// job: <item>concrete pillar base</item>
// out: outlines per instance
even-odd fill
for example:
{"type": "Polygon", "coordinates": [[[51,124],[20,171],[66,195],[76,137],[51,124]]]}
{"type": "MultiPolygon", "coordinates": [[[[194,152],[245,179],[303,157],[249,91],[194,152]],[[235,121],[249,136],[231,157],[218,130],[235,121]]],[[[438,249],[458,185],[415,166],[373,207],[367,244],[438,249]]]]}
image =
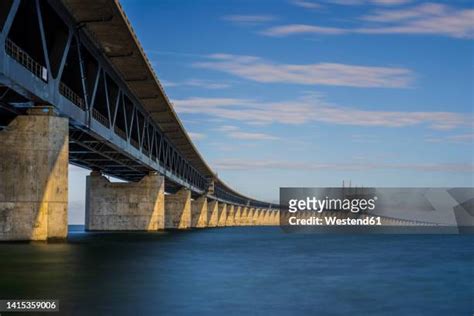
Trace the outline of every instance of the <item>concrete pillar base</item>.
{"type": "Polygon", "coordinates": [[[240,226],[247,226],[248,218],[248,214],[249,208],[247,207],[242,207],[241,211],[240,222],[240,226]]]}
{"type": "Polygon", "coordinates": [[[227,205],[227,216],[225,226],[235,226],[235,206],[233,205],[227,205]]]}
{"type": "Polygon", "coordinates": [[[54,116],[51,108],[36,108],[30,111],[30,115],[18,116],[0,134],[0,241],[13,240],[34,240],[63,239],[67,238],[68,170],[68,119],[54,116]]]}
{"type": "Polygon", "coordinates": [[[265,209],[260,213],[259,222],[261,226],[265,226],[267,225],[268,213],[268,209],[265,209]]]}
{"type": "Polygon", "coordinates": [[[208,204],[208,213],[210,217],[209,219],[208,226],[211,227],[217,227],[219,219],[219,213],[218,202],[216,201],[209,201],[208,204]]]}
{"type": "Polygon", "coordinates": [[[136,183],[112,183],[98,172],[93,172],[87,177],[86,186],[86,222],[85,229],[89,231],[154,231],[164,228],[164,177],[156,174],[151,174],[146,176],[136,183]]]}
{"type": "Polygon", "coordinates": [[[207,198],[205,195],[191,201],[191,227],[202,228],[207,227],[208,223],[208,207],[207,198]]]}
{"type": "Polygon", "coordinates": [[[252,223],[254,226],[258,226],[260,225],[259,220],[259,215],[262,210],[258,208],[254,211],[252,218],[252,223]]]}
{"type": "Polygon", "coordinates": [[[254,213],[255,212],[255,208],[249,208],[247,215],[246,221],[246,225],[249,226],[253,226],[255,225],[253,221],[254,213]]]}
{"type": "Polygon", "coordinates": [[[223,203],[218,203],[218,211],[219,217],[217,226],[222,227],[226,226],[227,216],[227,204],[223,203]]]}
{"type": "Polygon", "coordinates": [[[241,226],[242,218],[242,207],[240,206],[235,206],[234,209],[234,226],[241,226]]]}
{"type": "Polygon", "coordinates": [[[165,195],[165,228],[180,229],[186,229],[191,227],[191,191],[185,188],[183,188],[174,194],[165,195]]]}

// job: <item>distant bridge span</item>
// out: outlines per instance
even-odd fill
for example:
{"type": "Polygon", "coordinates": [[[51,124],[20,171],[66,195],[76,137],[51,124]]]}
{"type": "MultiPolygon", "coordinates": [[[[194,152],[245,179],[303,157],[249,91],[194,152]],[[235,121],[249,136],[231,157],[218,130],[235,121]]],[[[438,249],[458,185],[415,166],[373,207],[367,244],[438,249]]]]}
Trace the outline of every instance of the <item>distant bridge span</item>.
{"type": "MultiPolygon", "coordinates": [[[[195,201],[204,196],[211,202],[226,204],[236,208],[275,210],[269,203],[250,198],[234,190],[219,179],[197,150],[183,126],[149,62],[119,2],[111,0],[1,0],[0,5],[0,127],[0,146],[12,145],[1,156],[3,170],[0,174],[4,186],[0,185],[0,193],[8,191],[8,178],[13,175],[5,172],[19,165],[9,161],[15,155],[23,157],[29,151],[21,148],[21,135],[29,134],[27,143],[39,137],[29,148],[33,147],[44,139],[35,134],[49,135],[50,147],[54,148],[54,137],[60,134],[61,126],[54,118],[66,119],[67,158],[70,163],[81,166],[134,183],[144,183],[143,179],[156,173],[164,177],[164,189],[171,194],[187,190],[195,201]],[[30,120],[42,114],[50,118],[46,119],[30,120]],[[33,135],[29,129],[33,126],[37,129],[33,135]]],[[[9,213],[17,207],[10,204],[20,199],[17,193],[12,193],[12,198],[6,193],[0,200],[0,212],[4,203],[10,203],[9,213]]],[[[39,209],[48,199],[44,197],[52,189],[43,187],[39,189],[44,195],[37,199],[39,209]]],[[[59,148],[53,163],[58,165],[61,160],[59,148]]],[[[46,184],[51,186],[53,173],[49,172],[46,184]]],[[[3,223],[3,230],[14,225],[7,221],[3,223]]],[[[31,220],[39,225],[40,215],[31,220]]],[[[2,235],[0,220],[0,241],[2,235]]]]}

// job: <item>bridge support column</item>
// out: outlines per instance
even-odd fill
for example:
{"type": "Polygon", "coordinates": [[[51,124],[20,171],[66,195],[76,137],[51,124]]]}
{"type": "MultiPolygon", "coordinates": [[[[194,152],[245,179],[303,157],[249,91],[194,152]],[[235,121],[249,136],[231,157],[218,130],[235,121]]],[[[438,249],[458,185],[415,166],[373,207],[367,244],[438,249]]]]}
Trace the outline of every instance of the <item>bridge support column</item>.
{"type": "Polygon", "coordinates": [[[253,221],[254,211],[255,213],[255,208],[249,208],[249,210],[247,214],[247,218],[246,220],[247,226],[253,226],[255,225],[253,221]]]}
{"type": "Polygon", "coordinates": [[[240,206],[235,206],[234,209],[234,226],[240,226],[242,221],[242,207],[240,206]]]}
{"type": "Polygon", "coordinates": [[[254,211],[252,218],[252,225],[257,226],[261,225],[260,224],[258,220],[260,212],[261,212],[261,209],[260,208],[256,208],[254,211]]]}
{"type": "Polygon", "coordinates": [[[227,205],[227,215],[226,222],[225,226],[235,226],[235,206],[233,205],[227,205]]]}
{"type": "Polygon", "coordinates": [[[247,216],[248,212],[248,207],[242,207],[241,211],[241,215],[240,226],[246,226],[247,224],[247,220],[248,220],[247,216]]]}
{"type": "Polygon", "coordinates": [[[280,211],[278,208],[276,211],[275,220],[275,224],[276,226],[280,226],[280,211]]]}
{"type": "Polygon", "coordinates": [[[221,227],[226,226],[227,214],[227,204],[225,203],[218,203],[218,211],[219,217],[218,224],[217,226],[221,227]]]}
{"type": "Polygon", "coordinates": [[[219,219],[219,213],[218,202],[214,200],[209,202],[208,203],[208,213],[210,217],[209,219],[208,226],[211,227],[217,227],[219,219]]]}
{"type": "Polygon", "coordinates": [[[51,108],[43,107],[29,110],[29,115],[19,116],[14,119],[5,130],[0,131],[0,240],[32,240],[65,239],[67,235],[68,171],[68,119],[55,116],[51,108]]]}
{"type": "Polygon", "coordinates": [[[183,188],[174,194],[165,195],[165,228],[172,228],[185,229],[191,227],[191,191],[185,188],[183,188]]]}
{"type": "Polygon", "coordinates": [[[121,183],[113,183],[99,173],[94,171],[87,177],[86,184],[86,218],[85,229],[89,231],[153,231],[164,228],[164,177],[157,174],[151,174],[142,178],[139,182],[121,183]]]}
{"type": "Polygon", "coordinates": [[[274,224],[274,215],[275,213],[273,209],[269,209],[268,212],[267,222],[267,226],[273,226],[274,224]]]}
{"type": "Polygon", "coordinates": [[[257,209],[254,213],[254,219],[253,219],[256,226],[260,226],[262,225],[261,218],[262,215],[264,211],[264,209],[257,209]]]}
{"type": "Polygon", "coordinates": [[[267,226],[268,224],[268,216],[270,211],[268,209],[264,209],[262,212],[261,216],[260,217],[260,221],[262,222],[262,226],[267,226]]]}
{"type": "Polygon", "coordinates": [[[203,228],[208,226],[208,206],[207,197],[204,195],[196,199],[191,201],[191,227],[203,228]]]}
{"type": "Polygon", "coordinates": [[[271,224],[273,226],[279,226],[279,210],[274,210],[272,211],[271,224]]]}

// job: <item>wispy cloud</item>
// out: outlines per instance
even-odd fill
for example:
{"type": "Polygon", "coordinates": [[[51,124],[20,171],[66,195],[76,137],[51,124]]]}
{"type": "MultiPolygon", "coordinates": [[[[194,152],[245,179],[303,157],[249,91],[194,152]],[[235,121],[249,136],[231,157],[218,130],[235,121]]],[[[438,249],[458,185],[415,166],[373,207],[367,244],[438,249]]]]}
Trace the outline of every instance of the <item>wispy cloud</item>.
{"type": "Polygon", "coordinates": [[[222,132],[231,138],[241,140],[253,140],[257,141],[270,140],[275,140],[279,139],[278,137],[265,133],[263,133],[243,131],[239,127],[235,126],[225,125],[216,129],[217,131],[222,132]]]}
{"type": "Polygon", "coordinates": [[[385,5],[399,5],[409,3],[413,1],[411,0],[372,0],[368,2],[370,2],[374,4],[385,5]]]}
{"type": "Polygon", "coordinates": [[[318,3],[312,1],[302,0],[292,0],[291,3],[297,6],[302,7],[308,9],[318,9],[322,7],[322,5],[318,3]]]}
{"type": "MultiPolygon", "coordinates": [[[[173,51],[155,50],[151,49],[147,49],[146,52],[147,55],[163,55],[174,56],[178,56],[181,58],[185,57],[186,58],[198,58],[205,57],[205,55],[201,54],[185,52],[173,51]]],[[[156,62],[154,61],[153,61],[151,62],[156,62]]]]}
{"type": "Polygon", "coordinates": [[[231,85],[227,83],[221,82],[215,82],[207,80],[197,79],[192,79],[181,82],[176,82],[164,80],[161,80],[162,85],[167,88],[174,87],[197,87],[207,89],[223,89],[231,87],[231,85]]]}
{"type": "Polygon", "coordinates": [[[255,25],[269,22],[273,21],[277,19],[275,16],[271,15],[227,15],[222,17],[223,20],[238,24],[255,25]]]}
{"type": "Polygon", "coordinates": [[[378,10],[370,15],[363,17],[365,21],[379,22],[385,26],[381,27],[361,28],[357,31],[361,33],[378,34],[432,34],[448,36],[458,38],[474,38],[474,9],[458,9],[442,4],[427,3],[405,9],[395,10],[378,10]]]}
{"type": "Polygon", "coordinates": [[[470,173],[474,172],[474,165],[470,163],[416,163],[400,164],[402,163],[364,162],[334,163],[302,162],[294,161],[262,160],[225,159],[224,159],[212,162],[217,170],[234,170],[241,171],[274,169],[278,170],[313,171],[323,170],[324,171],[356,171],[379,170],[385,170],[389,169],[398,170],[405,170],[423,172],[435,172],[470,173]]]}
{"type": "Polygon", "coordinates": [[[192,132],[188,132],[188,134],[191,138],[194,141],[198,141],[203,139],[206,138],[206,135],[202,133],[192,132]]]}
{"type": "Polygon", "coordinates": [[[366,4],[381,5],[391,6],[392,5],[399,5],[409,3],[413,1],[411,0],[327,0],[327,2],[335,4],[344,5],[362,5],[366,4]]]}
{"type": "Polygon", "coordinates": [[[474,144],[474,132],[469,133],[455,135],[452,135],[432,137],[428,137],[427,136],[426,141],[436,143],[461,143],[474,144]]]}
{"type": "Polygon", "coordinates": [[[431,3],[420,4],[420,5],[402,9],[393,10],[375,10],[370,14],[363,17],[360,19],[373,22],[385,22],[383,23],[396,22],[412,19],[418,19],[423,18],[429,16],[435,16],[444,15],[448,8],[447,6],[439,4],[431,3]]]}
{"type": "Polygon", "coordinates": [[[354,28],[332,27],[318,25],[298,24],[281,25],[268,28],[259,33],[267,36],[280,37],[295,35],[306,35],[310,34],[323,35],[366,34],[406,34],[429,35],[437,35],[458,38],[474,38],[474,9],[459,9],[441,4],[427,3],[400,9],[378,9],[371,13],[360,18],[361,21],[372,23],[367,26],[363,25],[354,28]]]}
{"type": "Polygon", "coordinates": [[[470,128],[473,124],[471,115],[462,113],[447,112],[407,111],[389,111],[363,110],[352,107],[333,104],[318,96],[306,96],[292,101],[270,102],[263,102],[258,100],[223,98],[198,98],[178,99],[174,100],[175,109],[180,113],[198,113],[225,119],[240,121],[252,124],[269,124],[273,123],[290,124],[301,124],[315,122],[342,125],[373,127],[389,127],[393,128],[420,125],[437,130],[449,130],[457,128],[470,128]]]}
{"type": "Polygon", "coordinates": [[[287,25],[282,25],[269,28],[260,32],[260,34],[268,36],[277,37],[282,37],[291,35],[308,34],[334,35],[348,34],[351,30],[341,28],[320,26],[303,24],[289,24],[287,25]]]}
{"type": "Polygon", "coordinates": [[[209,56],[209,61],[193,63],[195,67],[209,69],[234,75],[243,78],[263,83],[277,83],[311,85],[325,85],[359,87],[370,87],[401,88],[408,87],[413,80],[413,74],[411,70],[405,68],[364,66],[335,63],[297,64],[280,64],[272,62],[253,56],[248,56],[224,54],[215,54],[209,56]]]}

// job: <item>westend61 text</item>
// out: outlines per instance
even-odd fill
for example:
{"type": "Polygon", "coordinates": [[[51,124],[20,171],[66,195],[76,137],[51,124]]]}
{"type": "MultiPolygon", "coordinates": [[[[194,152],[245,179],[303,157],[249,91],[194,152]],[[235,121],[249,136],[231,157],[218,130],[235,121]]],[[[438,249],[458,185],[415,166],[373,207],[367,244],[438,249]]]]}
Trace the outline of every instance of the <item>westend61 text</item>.
{"type": "Polygon", "coordinates": [[[353,213],[357,213],[361,211],[374,210],[377,197],[370,199],[330,199],[327,197],[324,199],[318,199],[315,197],[308,197],[305,199],[289,199],[289,212],[294,213],[298,211],[315,211],[319,213],[325,210],[334,210],[349,211],[353,213]]]}
{"type": "Polygon", "coordinates": [[[381,225],[381,218],[378,216],[369,216],[362,218],[349,218],[351,217],[343,218],[339,218],[335,216],[327,216],[322,218],[318,217],[300,218],[294,216],[289,218],[288,223],[293,226],[329,226],[368,226],[381,225]]]}

